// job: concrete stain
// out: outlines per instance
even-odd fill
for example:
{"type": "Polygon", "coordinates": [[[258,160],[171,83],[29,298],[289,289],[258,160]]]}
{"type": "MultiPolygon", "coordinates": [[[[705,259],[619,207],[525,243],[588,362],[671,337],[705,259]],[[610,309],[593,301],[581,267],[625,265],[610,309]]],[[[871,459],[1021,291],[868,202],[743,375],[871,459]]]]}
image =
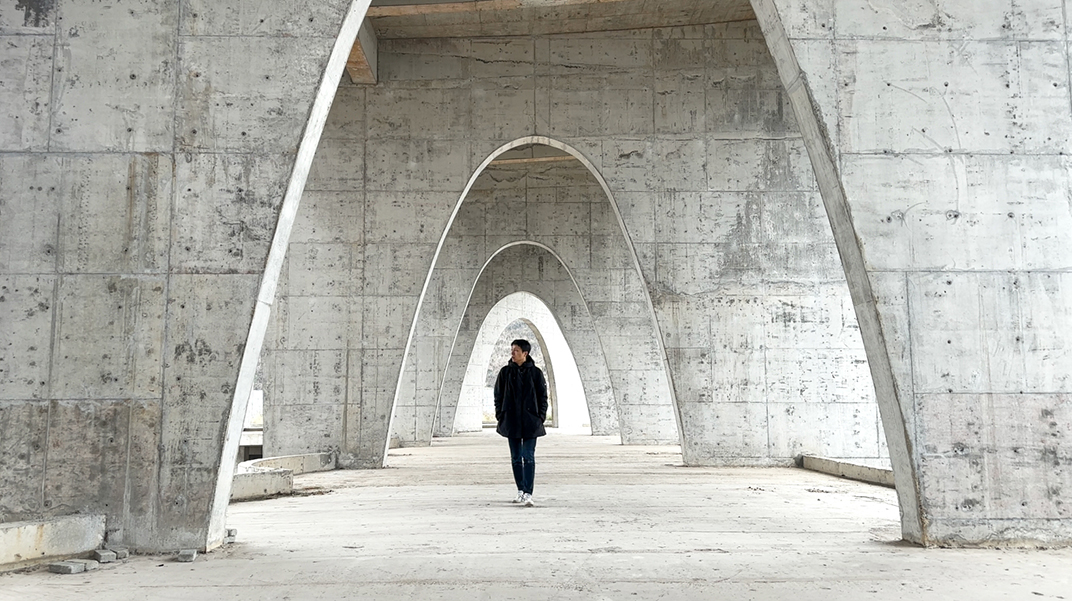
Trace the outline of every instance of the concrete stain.
{"type": "Polygon", "coordinates": [[[193,364],[198,361],[203,364],[213,358],[213,351],[206,341],[202,339],[197,339],[194,343],[186,342],[175,346],[175,359],[182,359],[184,356],[188,364],[193,364]]]}
{"type": "Polygon", "coordinates": [[[24,26],[31,27],[44,27],[50,25],[50,17],[55,7],[55,0],[17,0],[16,5],[16,9],[24,10],[24,26]]]}

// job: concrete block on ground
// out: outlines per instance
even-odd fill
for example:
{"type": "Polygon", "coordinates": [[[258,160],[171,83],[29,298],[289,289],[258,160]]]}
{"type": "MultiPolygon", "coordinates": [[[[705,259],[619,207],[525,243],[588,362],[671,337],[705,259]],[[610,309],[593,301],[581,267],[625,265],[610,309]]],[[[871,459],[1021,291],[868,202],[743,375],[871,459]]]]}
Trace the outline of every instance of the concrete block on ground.
{"type": "Polygon", "coordinates": [[[99,548],[104,539],[105,515],[73,515],[39,521],[12,522],[0,524],[0,570],[17,567],[50,558],[77,555],[99,548]]]}
{"type": "Polygon", "coordinates": [[[93,551],[92,558],[93,559],[100,563],[109,563],[114,561],[117,559],[117,555],[115,551],[104,549],[101,549],[93,551]]]}
{"type": "Polygon", "coordinates": [[[78,563],[83,565],[83,571],[90,571],[98,569],[101,563],[96,560],[92,559],[75,559],[70,561],[70,563],[78,563]]]}
{"type": "Polygon", "coordinates": [[[232,486],[231,501],[260,499],[275,495],[288,494],[292,492],[294,474],[336,469],[336,455],[332,453],[311,453],[313,454],[265,458],[240,463],[236,471],[232,486]]]}
{"type": "Polygon", "coordinates": [[[49,571],[54,573],[65,574],[72,574],[84,572],[86,568],[84,563],[72,561],[61,561],[59,562],[54,562],[49,564],[49,571]]]}
{"type": "Polygon", "coordinates": [[[253,470],[242,473],[236,473],[232,486],[231,501],[260,499],[275,495],[290,494],[293,486],[293,474],[290,470],[276,469],[268,470],[253,470]]]}
{"type": "Polygon", "coordinates": [[[198,552],[194,549],[184,549],[179,552],[176,559],[181,562],[192,562],[196,559],[198,552]]]}
{"type": "Polygon", "coordinates": [[[859,481],[885,486],[893,488],[895,486],[892,470],[856,464],[828,458],[804,455],[802,467],[806,469],[859,481]]]}
{"type": "Polygon", "coordinates": [[[311,453],[307,454],[263,458],[252,462],[253,467],[283,469],[290,470],[295,475],[314,472],[336,470],[336,455],[332,453],[311,453]]]}
{"type": "Polygon", "coordinates": [[[108,547],[108,549],[114,553],[117,560],[127,559],[130,554],[128,549],[124,547],[108,547]]]}

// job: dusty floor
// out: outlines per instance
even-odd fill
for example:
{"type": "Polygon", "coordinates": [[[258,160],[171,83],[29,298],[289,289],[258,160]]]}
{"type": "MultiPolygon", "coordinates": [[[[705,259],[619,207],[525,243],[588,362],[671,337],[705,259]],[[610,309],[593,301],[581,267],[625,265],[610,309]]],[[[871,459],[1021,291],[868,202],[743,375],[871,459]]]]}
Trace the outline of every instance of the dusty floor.
{"type": "Polygon", "coordinates": [[[228,526],[239,529],[238,542],[184,564],[166,556],[140,556],[84,574],[63,576],[41,570],[0,576],[0,600],[251,599],[532,599],[813,600],[852,599],[1072,599],[1072,551],[972,550],[923,549],[900,543],[894,491],[794,469],[731,469],[683,468],[677,447],[622,447],[613,439],[551,435],[538,442],[535,508],[516,507],[505,442],[491,433],[436,440],[431,448],[393,449],[387,470],[316,473],[295,479],[308,495],[231,505],[228,526]]]}

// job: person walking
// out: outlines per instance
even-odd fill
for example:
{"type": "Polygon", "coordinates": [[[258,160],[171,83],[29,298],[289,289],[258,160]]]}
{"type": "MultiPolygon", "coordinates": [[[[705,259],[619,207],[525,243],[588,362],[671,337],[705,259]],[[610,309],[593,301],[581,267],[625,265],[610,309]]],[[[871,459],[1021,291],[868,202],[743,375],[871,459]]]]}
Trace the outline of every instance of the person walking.
{"type": "Polygon", "coordinates": [[[531,345],[526,339],[518,339],[511,342],[511,360],[499,371],[494,388],[494,396],[497,425],[497,433],[508,439],[514,479],[518,490],[514,503],[520,503],[530,507],[535,505],[532,495],[535,471],[535,450],[537,438],[546,434],[544,424],[548,407],[547,388],[543,373],[529,356],[531,345]]]}

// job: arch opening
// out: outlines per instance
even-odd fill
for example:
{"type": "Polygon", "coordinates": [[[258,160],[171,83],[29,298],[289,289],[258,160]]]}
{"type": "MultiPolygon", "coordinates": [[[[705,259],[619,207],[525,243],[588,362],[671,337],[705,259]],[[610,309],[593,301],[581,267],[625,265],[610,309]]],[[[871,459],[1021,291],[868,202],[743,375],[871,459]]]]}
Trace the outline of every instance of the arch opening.
{"type": "MultiPolygon", "coordinates": [[[[519,337],[529,339],[533,344],[532,356],[537,365],[544,369],[548,382],[550,407],[547,425],[565,433],[590,434],[592,430],[585,388],[570,346],[549,307],[539,297],[527,292],[518,292],[506,296],[493,307],[481,323],[472,348],[456,401],[452,433],[478,431],[483,427],[493,427],[495,422],[492,389],[498,369],[507,362],[510,341],[519,337]]],[[[450,404],[455,399],[441,398],[440,415],[447,414],[443,420],[449,420],[450,404]]]]}
{"type": "MultiPolygon", "coordinates": [[[[669,136],[624,140],[607,133],[596,145],[577,141],[593,158],[564,143],[541,136],[525,136],[491,151],[474,171],[449,182],[450,191],[435,190],[434,219],[424,220],[414,211],[421,228],[432,222],[439,242],[421,237],[421,253],[435,254],[430,268],[423,257],[388,257],[419,276],[403,288],[388,282],[362,299],[360,341],[330,359],[345,368],[344,388],[360,378],[360,402],[326,418],[328,428],[343,422],[341,439],[361,437],[360,452],[379,446],[362,465],[382,464],[392,431],[410,428],[412,444],[422,444],[444,429],[443,409],[451,374],[465,369],[449,364],[457,343],[458,308],[472,305],[474,292],[441,276],[444,265],[451,265],[462,282],[481,278],[492,257],[517,244],[541,245],[564,256],[573,286],[586,288],[582,303],[593,319],[638,317],[650,321],[653,363],[660,365],[671,401],[669,411],[688,464],[783,465],[801,448],[839,439],[838,432],[871,429],[877,421],[839,401],[836,413],[800,397],[769,403],[775,396],[796,397],[795,390],[823,388],[807,378],[768,380],[762,370],[810,367],[827,359],[820,347],[800,353],[801,324],[814,315],[839,313],[819,305],[805,306],[810,291],[781,275],[797,266],[768,234],[796,218],[811,227],[792,230],[797,248],[811,243],[814,193],[807,169],[799,166],[800,143],[791,136],[737,141],[744,149],[779,158],[779,173],[747,174],[718,188],[718,173],[707,167],[723,160],[717,136],[685,141],[669,136]],[[474,231],[472,193],[494,194],[498,184],[521,181],[501,178],[488,188],[481,178],[490,172],[503,176],[510,167],[581,164],[607,202],[597,220],[617,226],[627,252],[609,261],[617,268],[632,268],[639,277],[610,281],[593,273],[593,258],[605,249],[588,245],[588,262],[575,263],[578,254],[564,231],[474,231]],[[615,316],[613,299],[587,294],[593,281],[604,290],[629,289],[641,310],[615,316]],[[672,156],[681,169],[662,169],[657,159],[672,156]],[[653,216],[647,225],[638,220],[638,206],[653,216]],[[386,431],[366,436],[365,423],[386,431]],[[786,189],[769,185],[776,177],[786,180],[786,189]],[[734,331],[723,324],[737,322],[749,326],[734,331]],[[391,329],[374,321],[388,315],[391,329]],[[770,345],[771,337],[780,337],[784,345],[770,345]],[[754,283],[772,273],[775,281],[754,283]],[[745,277],[723,276],[735,269],[745,277]],[[614,195],[602,172],[614,183],[614,195]]],[[[389,194],[367,187],[366,209],[433,195],[424,183],[389,194]]],[[[600,358],[626,347],[613,328],[605,328],[612,339],[599,339],[600,358]]],[[[528,203],[520,213],[487,202],[480,210],[508,216],[530,215],[528,203]]],[[[615,423],[622,429],[637,421],[615,406],[615,423]]],[[[823,336],[853,337],[852,327],[833,327],[823,336]]],[[[539,187],[540,174],[523,177],[525,192],[539,187]]],[[[853,453],[852,440],[840,447],[818,447],[853,453]]],[[[822,271],[823,286],[841,275],[822,271]]],[[[398,170],[393,174],[416,178],[425,174],[398,170]]],[[[818,248],[816,263],[826,258],[827,247],[818,248]]],[[[317,366],[329,354],[318,349],[317,366]]],[[[589,205],[589,226],[596,221],[589,205]]]]}
{"type": "MultiPolygon", "coordinates": [[[[638,262],[607,184],[582,153],[545,138],[532,136],[502,147],[488,158],[468,184],[442,237],[427,277],[412,326],[395,399],[391,425],[392,443],[400,445],[429,445],[433,433],[446,434],[442,419],[430,418],[442,404],[444,387],[464,374],[464,362],[450,362],[467,306],[496,303],[495,290],[525,290],[526,281],[541,281],[545,289],[534,292],[554,305],[569,296],[577,297],[569,315],[578,317],[562,323],[565,331],[580,327],[576,320],[591,319],[595,333],[593,353],[602,358],[607,347],[617,351],[617,362],[604,362],[614,407],[614,429],[591,417],[592,432],[619,433],[626,444],[680,443],[677,411],[657,323],[638,262]],[[514,251],[502,252],[519,244],[545,249],[526,259],[514,251]],[[517,261],[511,266],[487,270],[493,259],[517,261]],[[554,264],[562,265],[556,280],[544,278],[554,264]]],[[[590,403],[600,396],[588,394],[590,403]]]]}

